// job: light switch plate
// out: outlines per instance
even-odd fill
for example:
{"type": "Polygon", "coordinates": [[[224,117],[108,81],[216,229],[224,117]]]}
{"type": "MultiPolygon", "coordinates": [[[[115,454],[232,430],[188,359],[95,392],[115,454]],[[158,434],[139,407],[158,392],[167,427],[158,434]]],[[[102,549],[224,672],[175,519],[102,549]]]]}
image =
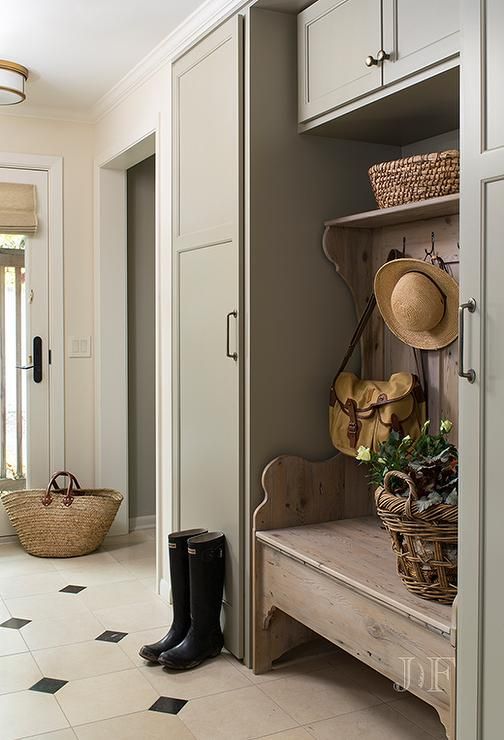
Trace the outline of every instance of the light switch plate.
{"type": "Polygon", "coordinates": [[[91,336],[78,337],[74,336],[70,336],[68,340],[68,356],[71,358],[87,358],[91,357],[91,336]]]}

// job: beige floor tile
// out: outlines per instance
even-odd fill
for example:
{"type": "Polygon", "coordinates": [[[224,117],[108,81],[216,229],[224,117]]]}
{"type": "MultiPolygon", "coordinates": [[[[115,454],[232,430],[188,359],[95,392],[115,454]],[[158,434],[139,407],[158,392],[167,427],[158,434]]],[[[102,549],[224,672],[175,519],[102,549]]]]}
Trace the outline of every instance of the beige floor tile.
{"type": "Polygon", "coordinates": [[[272,681],[260,685],[261,690],[287,712],[300,724],[304,724],[369,707],[380,703],[379,699],[358,685],[350,682],[335,669],[327,668],[322,670],[302,676],[293,676],[272,681]]]}
{"type": "MultiPolygon", "coordinates": [[[[269,735],[262,736],[260,740],[312,740],[312,736],[303,728],[299,727],[282,732],[269,735]]],[[[333,740],[337,740],[334,737],[333,740]]]]}
{"type": "Polygon", "coordinates": [[[387,705],[383,704],[377,707],[354,712],[320,722],[307,725],[306,729],[315,740],[366,740],[431,740],[432,736],[410,722],[404,717],[399,716],[387,705]]]}
{"type": "Polygon", "coordinates": [[[30,737],[29,740],[76,740],[76,736],[73,729],[69,728],[70,729],[60,730],[55,732],[47,733],[30,737]]]}
{"type": "Polygon", "coordinates": [[[90,613],[85,604],[74,594],[57,592],[50,594],[41,594],[34,596],[29,596],[14,598],[7,598],[5,602],[11,614],[18,617],[34,620],[35,619],[49,619],[62,617],[71,618],[77,617],[84,612],[90,613]]]}
{"type": "Polygon", "coordinates": [[[393,683],[388,679],[365,664],[343,651],[338,651],[328,658],[330,664],[337,670],[341,671],[341,675],[346,677],[380,699],[385,702],[396,700],[401,696],[398,692],[394,690],[393,683]]]}
{"type": "Polygon", "coordinates": [[[95,564],[88,566],[81,566],[75,567],[70,565],[57,572],[65,579],[65,585],[70,584],[89,586],[106,584],[123,581],[133,580],[135,576],[118,562],[114,562],[106,565],[95,564]]]}
{"type": "Polygon", "coordinates": [[[104,551],[97,551],[87,555],[68,558],[56,558],[50,559],[52,563],[57,570],[62,570],[71,569],[75,570],[80,569],[86,569],[96,567],[102,567],[112,565],[116,562],[110,554],[104,551]]]}
{"type": "Polygon", "coordinates": [[[0,656],[8,655],[27,652],[28,648],[21,635],[20,631],[8,628],[0,628],[0,656]]]}
{"type": "Polygon", "coordinates": [[[20,654],[0,657],[0,694],[28,689],[38,681],[43,676],[32,656],[28,653],[20,654]]]}
{"type": "Polygon", "coordinates": [[[151,597],[150,601],[114,608],[96,610],[94,613],[107,630],[117,630],[130,633],[153,628],[164,625],[171,620],[171,609],[157,597],[151,597]]]}
{"type": "Polygon", "coordinates": [[[128,670],[70,682],[58,691],[57,699],[72,726],[98,721],[125,714],[143,711],[149,708],[159,697],[147,680],[143,677],[137,669],[128,670]]]}
{"type": "Polygon", "coordinates": [[[156,642],[166,634],[170,628],[170,625],[163,625],[163,626],[128,634],[127,636],[120,641],[119,646],[136,666],[146,666],[147,662],[139,656],[138,652],[141,646],[156,642]]]}
{"type": "Polygon", "coordinates": [[[0,724],[2,740],[11,740],[28,737],[38,733],[50,732],[68,727],[68,723],[54,696],[38,692],[28,691],[14,693],[0,696],[0,724]]]}
{"type": "Polygon", "coordinates": [[[82,613],[76,618],[58,618],[35,620],[23,628],[23,636],[30,650],[36,650],[93,640],[104,631],[102,624],[90,613],[82,613]]]}
{"type": "Polygon", "coordinates": [[[0,544],[0,568],[9,559],[13,559],[27,556],[28,555],[17,540],[16,541],[7,543],[0,544]]]}
{"type": "Polygon", "coordinates": [[[80,643],[42,650],[35,651],[33,655],[44,676],[60,678],[68,681],[80,679],[133,668],[133,664],[117,644],[93,640],[80,643]]]}
{"type": "Polygon", "coordinates": [[[76,740],[76,736],[73,729],[69,728],[70,729],[61,730],[54,732],[47,733],[30,737],[29,740],[76,740]]]}
{"type": "Polygon", "coordinates": [[[54,573],[56,569],[53,564],[44,558],[38,558],[25,553],[24,557],[10,558],[5,564],[0,561],[0,577],[12,577],[24,575],[28,575],[42,573],[54,573]]]}
{"type": "Polygon", "coordinates": [[[124,566],[139,579],[146,578],[155,574],[156,568],[156,560],[154,556],[148,556],[150,557],[136,559],[128,561],[121,561],[124,566]]]}
{"type": "Polygon", "coordinates": [[[113,738],[117,740],[193,740],[194,737],[177,716],[155,712],[146,711],[135,714],[114,718],[86,725],[82,725],[75,728],[78,740],[109,740],[113,738]]]}
{"type": "Polygon", "coordinates": [[[200,697],[246,687],[251,685],[247,678],[232,666],[230,662],[220,656],[192,670],[183,672],[177,671],[169,671],[158,665],[147,665],[140,669],[142,673],[160,695],[188,699],[200,697]]]}
{"type": "Polygon", "coordinates": [[[404,716],[417,726],[422,728],[433,737],[445,739],[446,735],[444,727],[441,722],[438,714],[434,708],[409,693],[403,695],[403,698],[389,703],[389,706],[404,716]]]}
{"type": "Polygon", "coordinates": [[[54,593],[72,581],[65,580],[65,578],[60,573],[53,569],[51,573],[40,573],[11,577],[0,577],[0,595],[4,599],[48,593],[54,593]]]}
{"type": "Polygon", "coordinates": [[[263,694],[257,686],[246,688],[192,700],[180,711],[179,716],[198,740],[244,740],[258,737],[295,727],[297,723],[276,704],[263,694]]]}
{"type": "Polygon", "coordinates": [[[141,577],[139,580],[142,585],[149,589],[153,593],[158,594],[158,586],[156,577],[154,572],[149,577],[145,578],[141,577]]]}
{"type": "Polygon", "coordinates": [[[6,620],[10,618],[10,613],[2,599],[0,599],[0,624],[4,622],[6,620]]]}
{"type": "Polygon", "coordinates": [[[94,611],[113,607],[118,608],[122,606],[152,600],[153,596],[153,591],[135,580],[131,581],[124,581],[88,587],[76,597],[89,608],[94,611]]]}
{"type": "Polygon", "coordinates": [[[125,565],[134,561],[147,558],[155,558],[155,541],[149,538],[146,538],[141,541],[129,543],[125,546],[120,547],[107,548],[107,552],[117,561],[125,565]]]}

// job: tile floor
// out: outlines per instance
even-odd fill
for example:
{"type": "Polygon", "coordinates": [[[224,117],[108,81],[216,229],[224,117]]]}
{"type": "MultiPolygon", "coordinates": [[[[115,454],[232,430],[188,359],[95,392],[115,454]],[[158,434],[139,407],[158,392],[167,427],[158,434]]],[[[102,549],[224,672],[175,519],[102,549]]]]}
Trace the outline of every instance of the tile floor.
{"type": "Polygon", "coordinates": [[[153,591],[154,559],[154,531],[146,530],[123,537],[109,538],[101,550],[89,556],[68,560],[38,559],[27,555],[15,541],[0,546],[0,739],[31,738],[42,740],[197,740],[314,740],[426,740],[446,737],[435,712],[411,696],[396,693],[387,680],[329,645],[315,656],[302,653],[263,676],[256,676],[227,653],[188,673],[171,672],[145,663],[138,655],[138,647],[163,635],[170,622],[170,608],[153,591]]]}

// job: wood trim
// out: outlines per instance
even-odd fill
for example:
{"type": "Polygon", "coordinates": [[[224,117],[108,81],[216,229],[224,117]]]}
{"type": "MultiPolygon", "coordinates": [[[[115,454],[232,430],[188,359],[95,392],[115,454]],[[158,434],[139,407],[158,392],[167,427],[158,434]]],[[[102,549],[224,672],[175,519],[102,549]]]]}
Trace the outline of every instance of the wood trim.
{"type": "Polygon", "coordinates": [[[374,228],[395,225],[444,216],[451,216],[459,213],[459,200],[461,196],[457,193],[451,195],[443,196],[389,208],[378,209],[357,214],[353,214],[325,222],[325,227],[338,226],[349,228],[374,228]]]}

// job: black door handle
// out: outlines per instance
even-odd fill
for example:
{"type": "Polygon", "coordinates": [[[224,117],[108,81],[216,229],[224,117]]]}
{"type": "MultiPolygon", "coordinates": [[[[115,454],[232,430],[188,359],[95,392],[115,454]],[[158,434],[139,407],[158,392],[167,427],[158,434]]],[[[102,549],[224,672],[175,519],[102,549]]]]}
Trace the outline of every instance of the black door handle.
{"type": "Polygon", "coordinates": [[[42,363],[42,340],[40,336],[36,336],[33,338],[32,349],[32,360],[33,364],[24,366],[16,366],[17,369],[26,370],[33,369],[33,380],[35,383],[39,383],[43,380],[42,363]]]}
{"type": "Polygon", "coordinates": [[[231,317],[236,319],[238,315],[236,309],[227,314],[226,321],[226,355],[227,357],[236,361],[238,360],[238,353],[230,351],[230,321],[231,317]]]}

